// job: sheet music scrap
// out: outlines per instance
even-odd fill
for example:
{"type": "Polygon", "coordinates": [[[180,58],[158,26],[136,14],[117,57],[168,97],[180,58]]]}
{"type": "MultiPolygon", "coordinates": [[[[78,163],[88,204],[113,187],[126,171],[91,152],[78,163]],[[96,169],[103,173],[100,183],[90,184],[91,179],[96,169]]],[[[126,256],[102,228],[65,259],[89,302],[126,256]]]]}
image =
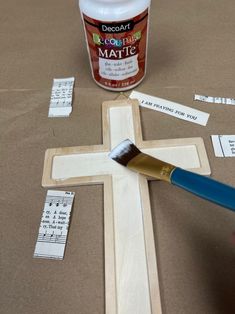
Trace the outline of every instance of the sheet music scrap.
{"type": "Polygon", "coordinates": [[[37,240],[34,253],[34,258],[56,259],[63,260],[66,243],[70,217],[74,197],[75,193],[71,192],[58,191],[48,190],[41,221],[37,240]]]}
{"type": "Polygon", "coordinates": [[[217,157],[235,157],[235,135],[212,135],[211,137],[214,150],[216,158],[217,157]]]}
{"type": "Polygon", "coordinates": [[[53,85],[51,95],[50,105],[49,110],[48,117],[65,117],[69,116],[72,111],[72,101],[74,82],[75,81],[74,77],[69,77],[71,78],[55,79],[53,81],[53,85]]]}
{"type": "Polygon", "coordinates": [[[233,98],[217,97],[207,96],[199,95],[195,94],[194,96],[194,100],[210,103],[221,104],[231,105],[235,105],[235,99],[233,98]]]}

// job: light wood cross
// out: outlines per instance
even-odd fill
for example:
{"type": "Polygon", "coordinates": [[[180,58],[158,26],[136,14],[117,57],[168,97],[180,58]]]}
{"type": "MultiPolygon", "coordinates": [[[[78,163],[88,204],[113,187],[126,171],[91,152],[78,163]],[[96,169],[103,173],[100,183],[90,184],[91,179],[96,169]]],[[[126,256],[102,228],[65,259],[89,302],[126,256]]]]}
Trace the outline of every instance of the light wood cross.
{"type": "Polygon", "coordinates": [[[115,162],[108,157],[108,153],[123,140],[128,138],[132,141],[144,152],[176,165],[206,175],[211,173],[203,141],[201,138],[172,139],[167,140],[143,141],[142,135],[138,100],[125,100],[104,102],[102,107],[103,123],[103,145],[50,149],[46,151],[42,184],[45,187],[70,186],[84,184],[104,184],[104,227],[105,263],[105,294],[106,314],[162,314],[158,277],[157,264],[148,187],[148,178],[133,172],[115,162]]]}

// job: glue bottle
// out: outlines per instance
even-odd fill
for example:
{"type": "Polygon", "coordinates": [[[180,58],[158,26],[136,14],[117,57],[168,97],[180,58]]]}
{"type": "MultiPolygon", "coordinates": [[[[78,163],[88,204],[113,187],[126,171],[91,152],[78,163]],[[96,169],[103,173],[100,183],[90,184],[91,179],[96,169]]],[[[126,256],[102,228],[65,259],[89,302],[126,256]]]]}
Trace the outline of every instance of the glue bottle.
{"type": "Polygon", "coordinates": [[[91,69],[93,78],[98,85],[106,89],[116,91],[122,91],[130,89],[138,85],[144,78],[146,71],[148,33],[150,0],[79,0],[79,4],[83,22],[91,69]]]}

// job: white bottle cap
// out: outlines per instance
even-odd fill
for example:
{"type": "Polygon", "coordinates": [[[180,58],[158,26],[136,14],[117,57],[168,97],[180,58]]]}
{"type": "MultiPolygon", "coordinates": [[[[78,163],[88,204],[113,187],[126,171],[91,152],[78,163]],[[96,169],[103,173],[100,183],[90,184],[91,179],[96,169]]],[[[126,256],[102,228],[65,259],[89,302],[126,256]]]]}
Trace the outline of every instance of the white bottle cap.
{"type": "Polygon", "coordinates": [[[150,6],[151,0],[79,0],[79,4],[81,12],[92,18],[99,20],[106,21],[119,21],[129,19],[136,16],[141,13],[150,6]]]}

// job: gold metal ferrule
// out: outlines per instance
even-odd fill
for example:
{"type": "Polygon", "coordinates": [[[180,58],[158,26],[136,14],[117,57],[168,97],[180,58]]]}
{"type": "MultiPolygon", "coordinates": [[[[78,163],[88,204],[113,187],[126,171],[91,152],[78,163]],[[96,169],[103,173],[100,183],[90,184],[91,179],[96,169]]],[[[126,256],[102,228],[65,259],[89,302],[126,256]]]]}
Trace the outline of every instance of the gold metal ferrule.
{"type": "Polygon", "coordinates": [[[172,165],[162,161],[143,153],[140,153],[129,161],[127,165],[128,168],[140,173],[144,174],[150,177],[169,182],[171,182],[170,177],[171,179],[171,174],[172,172],[176,167],[172,165]]]}

